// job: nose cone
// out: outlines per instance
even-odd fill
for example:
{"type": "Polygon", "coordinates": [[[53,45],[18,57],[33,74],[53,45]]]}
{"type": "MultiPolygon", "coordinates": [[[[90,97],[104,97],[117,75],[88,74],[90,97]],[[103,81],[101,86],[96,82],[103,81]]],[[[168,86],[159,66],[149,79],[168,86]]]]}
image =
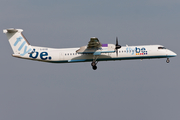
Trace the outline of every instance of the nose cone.
{"type": "Polygon", "coordinates": [[[174,52],[173,51],[173,56],[176,57],[178,55],[174,52]]]}
{"type": "Polygon", "coordinates": [[[168,54],[169,57],[176,57],[177,55],[175,52],[169,51],[168,54]]]}

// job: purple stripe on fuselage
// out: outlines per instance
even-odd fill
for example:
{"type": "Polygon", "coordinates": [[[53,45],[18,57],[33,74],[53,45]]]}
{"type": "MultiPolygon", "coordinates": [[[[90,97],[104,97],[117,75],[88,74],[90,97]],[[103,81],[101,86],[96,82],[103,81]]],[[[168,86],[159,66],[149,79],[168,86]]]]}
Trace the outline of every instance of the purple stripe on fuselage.
{"type": "Polygon", "coordinates": [[[108,47],[108,44],[102,44],[102,47],[108,47]]]}

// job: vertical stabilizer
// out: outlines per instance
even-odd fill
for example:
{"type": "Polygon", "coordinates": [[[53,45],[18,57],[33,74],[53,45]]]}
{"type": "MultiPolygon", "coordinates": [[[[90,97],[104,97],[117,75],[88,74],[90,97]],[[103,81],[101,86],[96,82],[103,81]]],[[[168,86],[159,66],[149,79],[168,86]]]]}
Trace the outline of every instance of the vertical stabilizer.
{"type": "Polygon", "coordinates": [[[2,31],[7,35],[7,36],[12,49],[15,55],[18,55],[23,56],[28,53],[32,52],[32,48],[28,41],[26,40],[22,33],[24,31],[21,29],[16,29],[10,28],[12,29],[6,29],[2,31]]]}

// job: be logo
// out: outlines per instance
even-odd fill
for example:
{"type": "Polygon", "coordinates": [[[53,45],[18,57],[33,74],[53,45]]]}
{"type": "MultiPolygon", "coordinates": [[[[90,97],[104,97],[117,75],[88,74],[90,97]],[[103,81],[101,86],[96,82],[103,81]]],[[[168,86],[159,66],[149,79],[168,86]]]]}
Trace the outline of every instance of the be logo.
{"type": "Polygon", "coordinates": [[[42,52],[40,53],[35,51],[35,49],[33,49],[33,52],[28,56],[34,59],[36,59],[39,55],[42,60],[47,60],[47,59],[51,60],[52,59],[50,55],[49,57],[47,52],[42,52]]]}
{"type": "Polygon", "coordinates": [[[136,54],[137,55],[147,55],[147,51],[144,47],[142,48],[136,48],[138,47],[135,48],[136,54]]]}

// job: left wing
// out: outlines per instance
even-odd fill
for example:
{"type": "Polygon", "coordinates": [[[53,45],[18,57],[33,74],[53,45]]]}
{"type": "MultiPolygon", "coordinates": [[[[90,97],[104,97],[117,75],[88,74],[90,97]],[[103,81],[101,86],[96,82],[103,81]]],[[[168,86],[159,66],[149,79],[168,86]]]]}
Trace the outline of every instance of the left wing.
{"type": "Polygon", "coordinates": [[[101,44],[99,40],[97,40],[99,39],[94,37],[89,40],[91,41],[89,41],[87,46],[85,46],[79,47],[81,48],[76,51],[76,52],[80,54],[88,54],[86,53],[96,55],[101,55],[101,53],[110,53],[115,52],[115,45],[109,44],[101,44]]]}

